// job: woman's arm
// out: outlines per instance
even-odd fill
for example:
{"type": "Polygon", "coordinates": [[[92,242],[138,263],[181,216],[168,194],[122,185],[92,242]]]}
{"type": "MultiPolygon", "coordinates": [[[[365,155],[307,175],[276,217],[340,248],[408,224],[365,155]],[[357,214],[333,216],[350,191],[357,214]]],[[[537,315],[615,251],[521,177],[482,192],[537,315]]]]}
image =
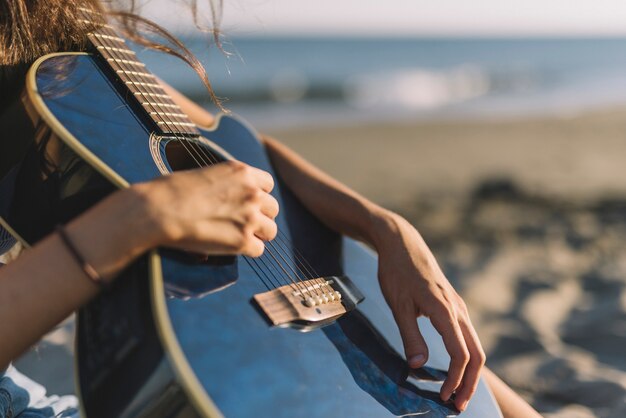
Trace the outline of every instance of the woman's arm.
{"type": "MultiPolygon", "coordinates": [[[[97,293],[99,287],[89,280],[78,264],[63,245],[59,237],[54,233],[32,248],[24,251],[17,260],[0,269],[0,333],[2,340],[0,347],[0,370],[4,369],[11,360],[15,358],[74,310],[82,305],[97,293]]],[[[124,191],[113,196],[88,214],[67,225],[66,231],[85,258],[100,274],[105,280],[109,280],[138,254],[144,250],[142,241],[138,238],[145,234],[149,226],[140,222],[142,209],[131,192],[124,191]]]]}
{"type": "Polygon", "coordinates": [[[456,390],[455,405],[461,410],[465,409],[469,400],[475,391],[485,359],[485,355],[470,320],[465,304],[446,279],[430,250],[418,232],[403,218],[380,207],[319,170],[282,144],[268,137],[264,137],[272,162],[286,184],[311,212],[329,227],[337,231],[364,241],[376,249],[379,256],[378,272],[381,289],[393,313],[404,343],[406,357],[411,367],[420,367],[427,361],[428,349],[415,319],[421,315],[429,317],[433,325],[441,335],[451,359],[448,376],[441,389],[441,398],[447,400],[456,390]]]}
{"type": "MultiPolygon", "coordinates": [[[[276,226],[273,220],[278,212],[278,204],[269,193],[274,185],[269,173],[235,162],[208,168],[178,173],[116,192],[66,226],[66,233],[80,253],[105,281],[113,280],[118,272],[146,250],[161,245],[190,250],[206,254],[243,254],[258,257],[263,251],[263,241],[271,239],[276,235],[276,226]]],[[[73,311],[84,304],[98,292],[98,285],[91,281],[56,234],[52,234],[0,270],[0,370],[4,370],[8,364],[73,311]]]]}

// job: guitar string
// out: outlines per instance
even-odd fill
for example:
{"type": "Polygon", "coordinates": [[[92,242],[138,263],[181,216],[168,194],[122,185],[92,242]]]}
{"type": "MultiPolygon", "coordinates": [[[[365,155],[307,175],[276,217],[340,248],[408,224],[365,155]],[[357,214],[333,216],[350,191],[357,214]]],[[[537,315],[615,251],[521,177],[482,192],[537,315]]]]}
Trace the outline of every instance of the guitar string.
{"type": "MultiPolygon", "coordinates": [[[[166,122],[162,116],[167,113],[160,104],[161,102],[161,97],[155,95],[153,99],[148,98],[138,83],[132,80],[132,73],[128,72],[133,70],[128,65],[124,65],[131,57],[117,53],[117,48],[131,50],[124,45],[118,45],[107,41],[112,38],[107,38],[106,36],[112,36],[117,37],[117,33],[112,30],[106,31],[106,26],[99,26],[99,32],[104,32],[105,37],[97,36],[97,33],[90,34],[89,38],[93,45],[110,48],[105,50],[100,54],[106,59],[107,51],[112,60],[106,60],[115,71],[116,68],[126,74],[129,81],[130,85],[134,87],[143,100],[142,107],[145,102],[149,108],[156,113],[157,118],[164,122],[165,127],[170,128],[171,132],[178,141],[199,167],[203,165],[190,150],[187,146],[185,138],[182,135],[176,124],[167,122],[174,122],[169,118],[166,122]],[[159,107],[160,113],[155,107],[155,105],[159,107]]],[[[280,287],[280,281],[272,271],[277,283],[271,280],[272,286],[276,287],[280,287]]],[[[144,77],[139,78],[144,82],[144,87],[149,87],[144,77]]],[[[255,261],[258,271],[264,272],[255,261]]],[[[269,289],[263,278],[259,275],[265,286],[269,289]]],[[[161,94],[155,92],[153,88],[151,92],[155,94],[161,94]]],[[[86,18],[87,22],[92,21],[86,18]]],[[[122,75],[118,76],[123,80],[122,75]]],[[[202,161],[202,156],[198,155],[202,161]]],[[[209,165],[204,161],[205,165],[209,165]]],[[[100,22],[103,25],[107,24],[100,22]]]]}
{"type": "MultiPolygon", "coordinates": [[[[307,274],[299,268],[297,264],[288,262],[283,253],[289,258],[288,250],[277,248],[272,240],[266,243],[271,248],[267,248],[268,257],[264,253],[259,259],[263,260],[264,255],[267,258],[270,265],[278,266],[292,281],[297,286],[304,300],[304,295],[308,293],[310,297],[311,293],[310,290],[311,286],[307,286],[303,278],[307,279],[307,274]],[[274,253],[275,253],[282,259],[284,263],[294,274],[297,280],[294,280],[281,261],[277,259],[274,253]],[[293,264],[299,269],[300,274],[295,270],[292,264],[293,264]]],[[[319,286],[312,286],[312,287],[317,295],[323,297],[324,292],[319,290],[319,286]]],[[[267,263],[263,262],[263,263],[267,268],[267,263]]],[[[208,159],[212,157],[207,155],[208,159]]],[[[312,276],[311,279],[315,279],[312,276]]]]}
{"type": "Polygon", "coordinates": [[[267,277],[268,277],[265,271],[263,271],[255,262],[256,268],[252,264],[252,262],[247,258],[245,258],[246,263],[248,264],[250,268],[254,271],[263,283],[269,292],[270,291],[276,288],[272,282],[272,286],[269,286],[266,282],[257,271],[257,270],[267,277]]]}
{"type": "MultiPolygon", "coordinates": [[[[165,120],[165,127],[169,128],[171,132],[177,140],[192,157],[198,166],[206,166],[218,163],[215,159],[203,152],[199,152],[203,149],[198,146],[194,146],[194,142],[188,139],[181,130],[178,124],[168,116],[169,111],[163,109],[160,105],[161,101],[159,97],[155,96],[154,102],[160,107],[161,113],[157,113],[157,115],[161,120],[165,120]],[[201,162],[198,161],[199,158],[201,162]]],[[[272,280],[270,281],[274,287],[280,287],[281,284],[290,284],[287,282],[281,283],[281,280],[272,272],[275,279],[276,283],[272,280]]],[[[162,94],[163,92],[150,86],[146,85],[151,92],[157,94],[162,94]]],[[[258,271],[265,273],[261,267],[255,262],[258,271]]],[[[139,77],[144,81],[145,81],[145,77],[139,77]]],[[[260,278],[263,282],[263,278],[260,275],[260,278]]],[[[295,291],[299,290],[298,288],[294,288],[295,291]]],[[[267,288],[267,283],[264,283],[267,288]]]]}
{"type": "MultiPolygon", "coordinates": [[[[316,288],[315,283],[319,281],[313,276],[310,276],[308,280],[313,283],[313,286],[307,286],[312,288],[318,297],[323,297],[324,293],[318,285],[316,288]]],[[[304,279],[308,279],[306,273],[300,268],[298,266],[299,261],[297,260],[297,256],[292,250],[292,253],[296,259],[294,263],[303,276],[304,279]]],[[[282,247],[283,244],[280,239],[276,239],[277,245],[282,247]]],[[[290,253],[288,249],[283,247],[283,251],[286,253],[290,253]]],[[[294,251],[296,249],[295,244],[294,246],[292,242],[291,247],[294,251]]],[[[311,290],[308,291],[309,296],[311,296],[311,290]]]]}
{"type": "MultiPolygon", "coordinates": [[[[310,265],[307,260],[297,260],[302,257],[301,252],[299,256],[294,253],[291,254],[297,259],[295,265],[298,271],[294,270],[292,263],[288,262],[283,255],[290,252],[284,247],[288,244],[280,242],[288,238],[282,233],[283,240],[279,235],[277,239],[268,243],[271,248],[268,248],[268,252],[272,257],[276,265],[278,265],[284,272],[285,270],[281,263],[273,255],[271,249],[275,251],[295,275],[299,282],[305,282],[302,280],[308,278],[315,280],[316,276],[309,271],[308,273],[302,270],[299,265],[305,266],[305,262],[310,265]],[[277,241],[278,248],[274,245],[274,241],[277,241]]],[[[323,291],[318,290],[318,287],[313,287],[318,296],[323,295],[323,291]]],[[[215,163],[218,163],[210,155],[206,156],[215,163]]],[[[305,286],[305,292],[310,293],[308,290],[308,286],[305,286]]],[[[296,249],[294,245],[290,243],[292,248],[296,249]]],[[[279,229],[278,232],[282,232],[279,229]]]]}
{"type": "MultiPolygon", "coordinates": [[[[116,49],[109,49],[109,55],[114,61],[108,61],[113,69],[118,69],[127,73],[131,85],[134,86],[137,91],[149,108],[156,112],[158,117],[163,121],[163,113],[166,113],[160,105],[161,97],[156,96],[152,99],[146,97],[139,85],[134,82],[126,71],[131,70],[128,65],[119,65],[125,63],[129,57],[116,53],[116,49]],[[155,107],[155,105],[159,107],[160,113],[155,107]]],[[[185,139],[179,135],[180,130],[175,130],[177,125],[170,124],[169,128],[178,140],[199,167],[202,165],[188,148],[185,139]]],[[[96,45],[105,46],[110,48],[114,48],[119,46],[110,42],[106,42],[107,38],[98,37],[94,34],[89,40],[96,45]]],[[[260,274],[259,276],[260,279],[269,291],[272,287],[278,287],[270,278],[271,288],[260,274]]],[[[104,35],[113,36],[117,36],[115,32],[111,30],[104,35]]],[[[265,272],[257,265],[257,270],[265,274],[265,272]]],[[[106,59],[106,54],[101,55],[106,59]]],[[[164,121],[166,126],[167,128],[167,122],[164,121]]],[[[145,78],[140,78],[145,81],[145,78]]]]}
{"type": "MultiPolygon", "coordinates": [[[[302,290],[300,283],[304,283],[302,279],[294,269],[291,265],[274,245],[272,242],[269,242],[269,247],[267,252],[271,257],[274,262],[273,264],[271,260],[269,262],[270,265],[276,265],[285,272],[290,279],[293,285],[297,286],[296,291],[300,291],[301,295],[307,292],[307,286],[303,284],[304,288],[302,290]],[[272,249],[276,252],[289,268],[289,270],[293,271],[297,280],[294,280],[291,275],[278,259],[273,255],[272,249]]],[[[199,152],[200,154],[204,154],[208,160],[210,160],[212,164],[217,164],[218,162],[216,158],[214,157],[212,152],[208,153],[202,147],[198,146],[199,152]]],[[[263,262],[266,268],[270,268],[267,263],[263,262]]],[[[302,276],[306,277],[306,273],[302,272],[302,276]]],[[[288,282],[283,284],[289,284],[288,282]]],[[[201,157],[201,159],[205,159],[201,157]]],[[[259,257],[262,258],[263,256],[259,257]]]]}
{"type": "MultiPolygon", "coordinates": [[[[305,273],[305,278],[307,277],[306,274],[307,274],[311,281],[315,281],[319,282],[321,279],[325,285],[325,281],[313,269],[313,272],[306,267],[305,262],[312,268],[309,263],[296,246],[292,243],[291,247],[295,258],[297,262],[301,264],[301,265],[307,273],[305,273]]],[[[289,238],[285,236],[285,233],[279,230],[278,233],[282,235],[287,241],[289,238]]],[[[278,245],[283,245],[283,243],[277,239],[278,245]]],[[[286,248],[285,251],[289,251],[286,248]]],[[[319,295],[319,292],[315,292],[319,295]]]]}
{"type": "Polygon", "coordinates": [[[264,270],[260,268],[259,263],[262,263],[265,267],[265,268],[276,280],[279,284],[279,286],[275,286],[275,288],[280,287],[280,282],[279,278],[274,271],[275,269],[274,267],[270,267],[262,257],[255,258],[249,257],[242,257],[245,259],[255,263],[260,270],[260,271],[264,271],[264,270]]]}
{"type": "MultiPolygon", "coordinates": [[[[297,253],[296,256],[298,260],[302,262],[302,264],[303,268],[307,271],[311,278],[312,277],[318,278],[322,277],[317,272],[311,265],[309,262],[300,251],[297,246],[293,245],[292,247],[295,252],[297,253]]],[[[286,237],[284,232],[279,230],[279,234],[283,235],[287,241],[291,240],[287,237],[286,237]]]]}
{"type": "MultiPolygon", "coordinates": [[[[207,153],[204,148],[196,144],[194,140],[189,140],[186,138],[181,138],[180,141],[181,143],[187,150],[189,152],[186,145],[188,144],[191,149],[195,151],[196,155],[204,162],[206,163],[206,159],[210,160],[214,164],[218,162],[212,154],[214,153],[208,154],[207,153]],[[206,158],[207,159],[203,158],[203,153],[206,158]]],[[[291,264],[286,261],[284,256],[280,252],[273,243],[270,243],[268,251],[271,255],[272,249],[279,254],[279,255],[283,260],[290,268],[290,270],[294,272],[296,278],[300,279],[300,277],[296,271],[291,266],[291,264]]],[[[307,274],[299,268],[301,275],[306,278],[307,274]]],[[[141,76],[140,78],[146,82],[145,77],[141,76]]],[[[156,100],[158,106],[160,104],[160,100],[156,100]]],[[[276,261],[280,266],[280,263],[277,259],[276,261]]],[[[156,92],[154,88],[151,92],[156,92]]],[[[169,112],[166,112],[165,115],[167,116],[169,112]]],[[[168,117],[167,119],[172,119],[168,117]]],[[[174,123],[177,121],[173,121],[174,123]]]]}
{"type": "MultiPolygon", "coordinates": [[[[183,147],[184,147],[188,154],[190,154],[198,166],[202,165],[196,158],[190,150],[185,143],[189,144],[191,148],[198,148],[193,150],[196,151],[196,155],[207,164],[201,154],[204,154],[209,160],[213,160],[212,163],[217,163],[217,161],[210,157],[202,148],[197,145],[193,147],[194,141],[188,141],[186,137],[184,136],[184,132],[180,130],[178,122],[169,118],[168,111],[166,108],[165,111],[161,105],[160,96],[153,96],[157,99],[154,100],[148,99],[142,91],[140,87],[137,87],[141,85],[130,78],[136,75],[142,81],[138,83],[144,83],[141,87],[147,87],[152,93],[157,95],[161,95],[166,92],[162,90],[158,90],[154,89],[150,80],[154,81],[154,79],[146,79],[145,75],[136,74],[132,74],[142,72],[144,71],[136,71],[136,68],[129,68],[129,65],[125,65],[127,61],[133,61],[126,59],[129,57],[122,56],[116,52],[115,48],[121,46],[105,41],[111,39],[106,37],[96,37],[100,42],[104,46],[108,46],[110,53],[114,60],[109,62],[117,65],[120,69],[122,71],[129,76],[129,81],[138,91],[138,92],[144,99],[150,108],[151,108],[155,111],[155,115],[159,117],[163,122],[166,127],[169,121],[170,128],[183,147]],[[155,109],[153,104],[156,104],[161,112],[159,112],[155,109]],[[162,120],[165,114],[167,121],[162,120]],[[197,151],[201,150],[202,152],[197,151]]],[[[296,265],[302,276],[306,278],[307,274],[311,274],[310,269],[308,272],[304,272],[300,267],[300,265],[306,268],[307,263],[310,267],[310,263],[300,253],[295,257],[300,259],[296,265]],[[302,263],[303,260],[306,263],[302,263]]],[[[302,282],[302,280],[291,264],[284,257],[279,250],[277,250],[275,246],[271,244],[270,246],[274,249],[287,265],[294,273],[299,282],[302,282]]],[[[291,280],[293,284],[297,284],[296,283],[291,276],[280,262],[272,253],[268,247],[268,252],[280,267],[288,276],[291,280]]],[[[101,32],[109,32],[103,34],[109,36],[117,37],[117,34],[112,30],[108,30],[102,26],[101,32]]],[[[256,262],[257,268],[260,272],[266,273],[260,267],[256,262]]],[[[126,46],[124,41],[117,41],[122,43],[122,46],[126,46]]],[[[317,291],[318,287],[313,286],[319,296],[319,292],[317,291]]],[[[146,67],[141,65],[136,65],[142,69],[146,67]]],[[[271,271],[265,262],[262,263],[271,271]]],[[[315,279],[313,275],[311,275],[311,279],[315,279]]],[[[305,285],[305,291],[309,290],[305,285]]],[[[267,288],[267,284],[264,281],[264,283],[267,288]]],[[[276,241],[280,243],[280,239],[276,241]]],[[[294,246],[293,249],[298,250],[294,246]]],[[[286,251],[284,247],[283,246],[283,250],[286,251]]],[[[95,43],[94,41],[92,38],[92,42],[95,43]]],[[[281,235],[285,238],[284,234],[281,235]]],[[[301,289],[298,290],[301,290],[301,294],[303,294],[301,289]]],[[[139,63],[138,59],[136,62],[139,63]]],[[[102,54],[103,56],[106,54],[102,54]]]]}
{"type": "MultiPolygon", "coordinates": [[[[284,254],[288,257],[289,250],[284,247],[288,244],[284,243],[285,239],[290,240],[283,234],[279,236],[273,241],[267,243],[270,248],[267,248],[267,253],[270,257],[265,254],[258,258],[263,259],[264,255],[268,259],[268,263],[262,262],[267,268],[271,268],[267,265],[274,266],[278,266],[290,279],[299,289],[302,296],[306,293],[311,294],[309,288],[312,287],[317,295],[323,297],[326,292],[321,288],[326,284],[324,280],[313,274],[310,271],[306,272],[299,266],[311,265],[301,254],[292,253],[292,256],[296,258],[295,267],[285,258],[284,254]],[[283,264],[275,257],[274,252],[277,254],[294,274],[297,280],[293,280],[290,273],[286,270],[283,264]],[[317,286],[307,286],[303,279],[309,278],[314,284],[317,283],[317,286]],[[304,289],[301,289],[299,283],[303,283],[304,289]],[[274,241],[278,244],[274,245],[274,241]]],[[[214,164],[218,163],[212,152],[208,152],[201,147],[197,147],[200,149],[199,153],[204,155],[214,164]]],[[[297,249],[291,242],[291,248],[297,249]]]]}
{"type": "MultiPolygon", "coordinates": [[[[107,42],[110,38],[94,35],[99,42],[95,42],[92,38],[92,42],[101,44],[104,46],[110,47],[109,51],[113,59],[112,64],[118,64],[111,66],[117,67],[125,74],[129,75],[129,83],[135,87],[140,95],[149,103],[151,103],[149,106],[155,111],[157,116],[162,120],[164,115],[166,116],[164,123],[167,127],[168,122],[170,122],[170,127],[174,134],[181,144],[192,157],[196,163],[200,166],[202,165],[191,152],[187,146],[186,142],[187,142],[186,138],[178,136],[182,133],[175,122],[171,118],[167,117],[169,112],[159,105],[161,101],[159,96],[155,96],[154,100],[145,99],[145,95],[139,86],[146,87],[146,90],[150,90],[153,94],[161,94],[164,92],[152,88],[150,81],[144,76],[138,76],[143,85],[132,80],[133,72],[137,73],[136,68],[125,65],[128,57],[123,56],[116,52],[116,47],[124,46],[126,45],[118,45],[111,42],[107,42]],[[152,103],[159,107],[160,112],[157,111],[152,103]]],[[[115,32],[109,31],[103,35],[112,36],[116,36],[115,32]]],[[[196,149],[196,154],[206,163],[206,162],[200,153],[196,149]]],[[[290,277],[289,273],[281,266],[284,272],[290,277]]],[[[207,156],[211,161],[213,159],[207,155],[207,156]]],[[[280,265],[279,261],[275,259],[278,264],[280,265]]],[[[261,271],[260,266],[256,265],[261,271]]],[[[292,278],[292,282],[295,283],[292,278]]],[[[301,290],[296,288],[295,290],[301,290]]]]}

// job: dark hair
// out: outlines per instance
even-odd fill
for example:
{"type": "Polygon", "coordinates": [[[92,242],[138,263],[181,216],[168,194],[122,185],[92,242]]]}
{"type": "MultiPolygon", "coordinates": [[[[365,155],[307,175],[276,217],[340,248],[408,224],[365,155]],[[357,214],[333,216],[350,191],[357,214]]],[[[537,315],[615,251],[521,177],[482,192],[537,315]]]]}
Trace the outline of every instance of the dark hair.
{"type": "MultiPolygon", "coordinates": [[[[110,9],[105,9],[99,0],[0,0],[0,66],[13,66],[32,62],[40,56],[53,52],[85,49],[87,40],[86,34],[95,29],[95,24],[84,23],[85,13],[82,9],[88,9],[99,15],[109,18],[129,40],[151,49],[162,51],[180,58],[193,68],[201,79],[214,103],[223,110],[221,101],[215,94],[205,69],[191,51],[174,36],[157,24],[135,13],[136,7],[135,0],[110,0],[110,9]],[[161,42],[151,39],[156,36],[161,42]]],[[[202,27],[199,22],[197,0],[189,0],[189,4],[196,27],[212,34],[213,40],[221,50],[219,26],[222,8],[222,0],[215,2],[209,0],[211,28],[202,27]]]]}

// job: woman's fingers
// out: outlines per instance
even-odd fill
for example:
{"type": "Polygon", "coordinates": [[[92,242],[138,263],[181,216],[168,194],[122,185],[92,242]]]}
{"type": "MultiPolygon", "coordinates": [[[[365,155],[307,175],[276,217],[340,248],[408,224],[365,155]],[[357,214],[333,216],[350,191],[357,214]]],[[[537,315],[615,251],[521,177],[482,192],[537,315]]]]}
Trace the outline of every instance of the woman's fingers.
{"type": "Polygon", "coordinates": [[[410,367],[415,368],[422,367],[426,362],[428,358],[428,348],[418,326],[416,311],[412,299],[405,303],[401,304],[393,310],[394,317],[398,327],[403,343],[406,357],[410,367]]]}
{"type": "Polygon", "coordinates": [[[255,236],[246,239],[246,244],[240,251],[242,255],[246,255],[252,257],[260,257],[263,253],[265,249],[265,245],[263,241],[255,236]]]}
{"type": "Polygon", "coordinates": [[[441,398],[446,401],[450,398],[452,394],[460,385],[463,380],[467,364],[470,362],[470,356],[465,339],[457,320],[456,316],[448,307],[430,317],[432,324],[442,337],[445,347],[451,358],[447,377],[442,386],[440,393],[441,398]]]}
{"type": "Polygon", "coordinates": [[[264,241],[268,241],[272,240],[276,237],[277,231],[277,225],[272,219],[262,214],[259,217],[257,225],[254,226],[254,235],[260,239],[264,241]]]}
{"type": "Polygon", "coordinates": [[[279,206],[278,202],[272,195],[268,193],[264,193],[261,198],[260,207],[261,205],[261,212],[266,216],[272,219],[276,218],[279,212],[279,206]]]}
{"type": "Polygon", "coordinates": [[[464,317],[460,319],[459,324],[463,333],[468,349],[470,355],[470,359],[467,365],[461,386],[457,389],[455,400],[456,407],[462,411],[466,409],[468,402],[475,392],[479,381],[481,371],[485,363],[486,357],[474,328],[471,323],[469,317],[464,317]]]}
{"type": "Polygon", "coordinates": [[[251,166],[247,166],[247,169],[249,169],[250,174],[253,178],[255,182],[255,185],[259,187],[264,191],[268,193],[272,191],[274,187],[274,180],[272,176],[266,171],[251,166]]]}

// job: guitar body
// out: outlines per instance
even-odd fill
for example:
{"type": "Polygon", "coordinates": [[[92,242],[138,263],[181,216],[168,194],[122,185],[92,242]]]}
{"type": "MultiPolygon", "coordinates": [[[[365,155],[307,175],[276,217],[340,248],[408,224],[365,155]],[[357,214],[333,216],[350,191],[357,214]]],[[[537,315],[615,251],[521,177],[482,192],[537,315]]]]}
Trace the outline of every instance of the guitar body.
{"type": "MultiPolygon", "coordinates": [[[[337,416],[378,417],[418,415],[428,417],[456,416],[459,411],[439,400],[438,389],[449,360],[440,338],[426,319],[418,319],[430,349],[429,368],[413,371],[406,366],[399,332],[378,287],[376,255],[358,243],[333,233],[312,216],[280,181],[255,133],[238,119],[223,115],[212,130],[202,130],[201,144],[217,159],[234,158],[271,172],[278,182],[273,194],[282,206],[278,220],[284,264],[238,257],[217,257],[206,260],[162,249],[143,257],[122,273],[114,285],[79,312],[76,356],[78,389],[85,416],[92,418],[133,417],[333,417],[337,416]],[[267,292],[272,279],[286,275],[277,264],[314,270],[320,276],[347,275],[365,298],[338,320],[307,332],[271,326],[253,296],[267,292]]],[[[28,73],[26,107],[57,134],[52,139],[35,141],[11,170],[4,170],[2,183],[11,182],[12,200],[0,208],[1,222],[26,243],[34,243],[52,231],[55,223],[66,222],[118,188],[152,179],[174,169],[179,138],[160,135],[97,54],[53,54],[38,61],[28,73]],[[42,169],[41,150],[55,163],[42,169]]],[[[461,416],[479,418],[502,416],[482,379],[468,409],[461,416]]]]}

